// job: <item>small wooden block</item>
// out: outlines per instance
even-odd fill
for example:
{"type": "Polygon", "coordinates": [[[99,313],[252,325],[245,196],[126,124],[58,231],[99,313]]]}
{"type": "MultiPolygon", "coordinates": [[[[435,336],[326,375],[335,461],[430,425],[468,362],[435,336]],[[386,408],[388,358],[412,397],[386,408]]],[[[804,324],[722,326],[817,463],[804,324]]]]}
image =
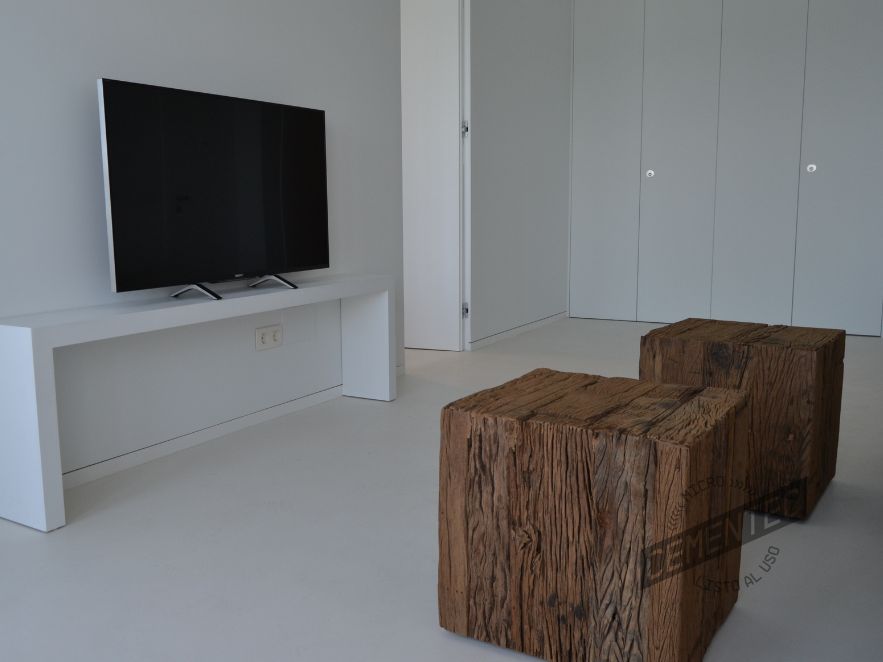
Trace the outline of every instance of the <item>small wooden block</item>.
{"type": "Polygon", "coordinates": [[[743,389],[749,394],[751,411],[748,447],[748,485],[753,498],[751,509],[780,516],[802,519],[811,513],[836,472],[845,346],[845,331],[693,319],[689,319],[651,332],[641,340],[640,375],[642,379],[666,383],[743,389]],[[788,491],[789,499],[765,498],[795,484],[801,487],[788,491]]]}
{"type": "Polygon", "coordinates": [[[441,625],[452,632],[550,660],[683,662],[699,660],[737,599],[747,441],[747,399],[744,393],[711,388],[660,385],[636,380],[538,370],[513,381],[450,404],[442,412],[439,531],[439,604],[441,625]]]}

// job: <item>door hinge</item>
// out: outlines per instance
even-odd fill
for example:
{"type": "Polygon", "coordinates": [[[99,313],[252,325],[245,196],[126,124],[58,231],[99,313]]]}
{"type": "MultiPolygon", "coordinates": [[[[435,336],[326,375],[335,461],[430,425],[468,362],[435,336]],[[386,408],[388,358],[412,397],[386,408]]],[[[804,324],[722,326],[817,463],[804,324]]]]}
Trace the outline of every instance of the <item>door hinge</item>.
{"type": "Polygon", "coordinates": [[[461,133],[463,137],[467,137],[469,135],[470,129],[470,125],[468,120],[464,120],[461,124],[461,133]]]}
{"type": "Polygon", "coordinates": [[[468,303],[464,303],[462,307],[462,317],[467,320],[470,316],[470,308],[468,303]]]}

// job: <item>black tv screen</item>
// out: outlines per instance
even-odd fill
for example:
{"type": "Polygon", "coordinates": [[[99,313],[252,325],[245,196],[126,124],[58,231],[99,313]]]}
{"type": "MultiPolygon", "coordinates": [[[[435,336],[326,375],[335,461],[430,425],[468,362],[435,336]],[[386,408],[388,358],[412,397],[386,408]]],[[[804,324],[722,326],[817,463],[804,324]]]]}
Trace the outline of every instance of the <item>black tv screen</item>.
{"type": "Polygon", "coordinates": [[[119,292],[293,272],[329,267],[325,120],[323,111],[106,79],[98,81],[113,286],[119,292]]]}

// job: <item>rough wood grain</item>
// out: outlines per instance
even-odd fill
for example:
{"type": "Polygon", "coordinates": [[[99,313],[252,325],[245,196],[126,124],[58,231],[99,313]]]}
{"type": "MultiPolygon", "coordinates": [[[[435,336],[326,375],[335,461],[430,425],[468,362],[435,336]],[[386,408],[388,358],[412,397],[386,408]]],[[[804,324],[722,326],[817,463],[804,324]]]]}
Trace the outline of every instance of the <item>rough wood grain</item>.
{"type": "Polygon", "coordinates": [[[745,396],[737,392],[538,370],[511,382],[452,403],[442,413],[439,541],[439,602],[441,626],[459,634],[552,660],[671,662],[700,660],[712,637],[733,606],[737,593],[703,590],[700,581],[738,583],[740,552],[738,548],[650,583],[647,550],[726,512],[736,512],[740,523],[744,494],[733,486],[745,482],[747,423],[745,396]],[[721,484],[684,501],[683,496],[690,486],[716,476],[721,484]]]}
{"type": "Polygon", "coordinates": [[[809,516],[836,472],[845,343],[845,331],[694,319],[689,319],[650,332],[641,341],[640,378],[656,382],[744,389],[750,396],[748,487],[754,497],[753,509],[780,516],[803,519],[809,516]],[[784,500],[762,498],[795,483],[806,487],[791,491],[792,498],[784,500]]]}

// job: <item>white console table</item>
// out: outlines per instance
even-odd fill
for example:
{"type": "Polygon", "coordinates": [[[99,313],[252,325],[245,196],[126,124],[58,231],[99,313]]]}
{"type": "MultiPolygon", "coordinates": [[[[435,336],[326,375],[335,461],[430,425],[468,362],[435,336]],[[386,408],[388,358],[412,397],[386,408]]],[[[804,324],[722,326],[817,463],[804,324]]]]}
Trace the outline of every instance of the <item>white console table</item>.
{"type": "Polygon", "coordinates": [[[64,495],[55,382],[54,350],[61,347],[331,301],[341,300],[342,348],[342,391],[344,396],[389,401],[396,398],[395,281],[391,276],[353,276],[303,283],[298,290],[269,289],[226,292],[221,302],[194,298],[122,303],[12,318],[0,319],[0,517],[43,531],[50,531],[65,525],[64,495]]]}

